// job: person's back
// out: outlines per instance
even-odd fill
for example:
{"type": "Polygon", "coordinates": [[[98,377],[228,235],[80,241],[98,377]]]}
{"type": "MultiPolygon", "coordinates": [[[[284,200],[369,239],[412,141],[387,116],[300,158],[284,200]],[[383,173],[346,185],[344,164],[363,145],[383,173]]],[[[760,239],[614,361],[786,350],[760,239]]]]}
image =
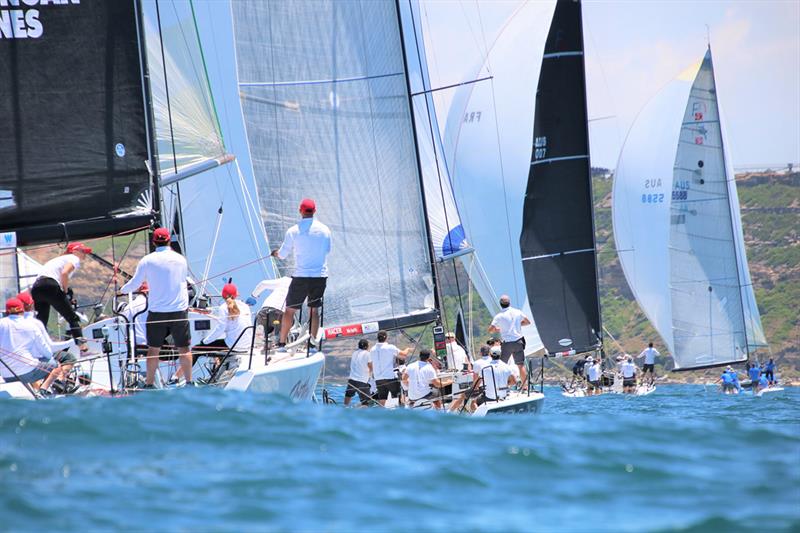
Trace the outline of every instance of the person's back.
{"type": "Polygon", "coordinates": [[[370,375],[369,369],[370,353],[367,349],[356,349],[351,356],[349,379],[362,383],[368,383],[370,375]]]}
{"type": "Polygon", "coordinates": [[[753,385],[757,384],[759,380],[761,371],[760,367],[755,363],[748,371],[749,377],[753,385]]]}
{"type": "Polygon", "coordinates": [[[253,331],[248,329],[252,324],[252,320],[250,308],[243,302],[237,299],[234,303],[238,309],[238,314],[231,316],[229,306],[227,302],[220,304],[218,308],[218,314],[224,322],[225,326],[225,343],[230,348],[235,347],[237,351],[246,351],[250,349],[253,331]]]}
{"type": "Polygon", "coordinates": [[[621,372],[624,379],[628,379],[632,378],[635,374],[636,368],[634,364],[630,361],[624,361],[621,366],[621,372]]]}
{"type": "Polygon", "coordinates": [[[760,376],[758,383],[758,387],[763,390],[764,389],[769,387],[770,385],[769,380],[766,375],[765,373],[764,375],[760,376]]]}
{"type": "Polygon", "coordinates": [[[137,268],[137,274],[141,269],[144,279],[149,283],[150,293],[148,308],[148,312],[168,312],[188,309],[189,305],[188,291],[186,283],[188,275],[188,267],[186,259],[168,246],[160,246],[153,252],[144,257],[137,268]]]}
{"type": "Polygon", "coordinates": [[[27,374],[37,369],[43,360],[49,360],[51,355],[49,346],[43,337],[39,327],[21,314],[15,314],[0,319],[0,357],[4,364],[0,365],[0,375],[7,380],[14,378],[14,373],[18,376],[27,374]]]}
{"type": "Polygon", "coordinates": [[[387,342],[378,342],[372,349],[370,356],[371,361],[373,365],[373,372],[376,380],[396,379],[395,369],[396,365],[395,360],[399,352],[397,347],[387,342]]]}
{"type": "Polygon", "coordinates": [[[498,329],[503,342],[509,342],[516,341],[523,337],[522,332],[522,322],[525,316],[519,309],[509,306],[493,317],[492,325],[498,329]]]}
{"type": "Polygon", "coordinates": [[[513,375],[510,366],[498,359],[492,359],[488,365],[482,369],[482,376],[484,380],[485,390],[485,394],[487,398],[492,400],[505,398],[507,394],[509,377],[513,375]]]}
{"type": "Polygon", "coordinates": [[[406,367],[405,371],[408,376],[408,396],[410,400],[415,401],[430,395],[433,391],[431,384],[432,380],[436,379],[437,375],[436,371],[431,364],[426,361],[417,361],[410,364],[406,367]]]}
{"type": "Polygon", "coordinates": [[[327,277],[328,273],[327,262],[327,256],[331,248],[331,233],[329,228],[324,224],[313,218],[303,218],[286,233],[288,238],[291,234],[295,264],[294,277],[327,277]]]}

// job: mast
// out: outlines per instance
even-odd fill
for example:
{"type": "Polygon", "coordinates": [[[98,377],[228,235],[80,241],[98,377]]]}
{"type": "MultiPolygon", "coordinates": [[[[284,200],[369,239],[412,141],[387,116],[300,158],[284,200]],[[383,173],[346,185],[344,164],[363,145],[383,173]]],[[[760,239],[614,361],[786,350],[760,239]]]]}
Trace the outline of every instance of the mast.
{"type": "Polygon", "coordinates": [[[404,76],[407,90],[412,133],[413,137],[416,155],[416,163],[421,196],[422,208],[426,214],[423,218],[426,232],[426,241],[428,248],[428,253],[430,262],[434,296],[434,306],[439,313],[437,319],[437,323],[441,323],[441,289],[438,282],[437,270],[435,253],[431,231],[430,223],[427,213],[428,211],[423,177],[423,173],[419,155],[419,144],[417,136],[413,99],[410,80],[408,73],[408,60],[404,35],[400,4],[400,0],[395,0],[396,11],[404,68],[404,76]]]}
{"type": "MultiPolygon", "coordinates": [[[[713,66],[713,60],[711,56],[710,39],[707,47],[711,68],[711,72],[714,89],[714,104],[720,131],[720,149],[722,153],[723,169],[726,179],[727,203],[730,216],[731,237],[734,250],[734,261],[736,266],[737,278],[737,292],[740,303],[745,349],[748,362],[750,358],[749,342],[747,335],[747,321],[744,310],[745,304],[742,294],[742,274],[740,270],[739,259],[739,254],[744,252],[738,249],[736,241],[736,230],[733,220],[733,215],[740,216],[740,213],[734,213],[731,204],[730,190],[727,186],[727,181],[730,179],[734,180],[734,190],[736,189],[735,184],[735,176],[729,177],[727,173],[726,154],[722,132],[722,127],[716,84],[715,74],[713,66]]],[[[710,336],[713,340],[713,332],[710,332],[710,336]]]]}

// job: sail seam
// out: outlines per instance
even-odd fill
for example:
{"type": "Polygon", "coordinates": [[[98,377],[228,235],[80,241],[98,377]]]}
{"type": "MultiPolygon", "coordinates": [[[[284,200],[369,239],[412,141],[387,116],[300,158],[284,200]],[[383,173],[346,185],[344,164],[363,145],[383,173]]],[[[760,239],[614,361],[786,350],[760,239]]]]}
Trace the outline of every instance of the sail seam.
{"type": "Polygon", "coordinates": [[[562,252],[557,252],[557,253],[532,256],[522,258],[522,261],[550,258],[559,256],[563,256],[589,252],[594,252],[594,248],[588,248],[586,249],[574,250],[562,252]]]}
{"type": "Polygon", "coordinates": [[[583,51],[570,51],[566,52],[559,52],[547,54],[543,54],[543,59],[547,59],[563,57],[579,56],[583,56],[583,51]]]}
{"type": "Polygon", "coordinates": [[[588,154],[582,154],[584,155],[569,156],[557,157],[538,160],[532,162],[531,165],[532,166],[545,163],[549,163],[561,161],[571,160],[584,159],[588,158],[588,154]]]}
{"type": "Polygon", "coordinates": [[[402,71],[397,73],[392,73],[369,76],[357,76],[345,78],[333,79],[305,80],[289,81],[243,82],[239,82],[239,87],[250,86],[288,86],[311,85],[323,84],[340,83],[369,80],[376,79],[399,76],[403,75],[402,71]]]}

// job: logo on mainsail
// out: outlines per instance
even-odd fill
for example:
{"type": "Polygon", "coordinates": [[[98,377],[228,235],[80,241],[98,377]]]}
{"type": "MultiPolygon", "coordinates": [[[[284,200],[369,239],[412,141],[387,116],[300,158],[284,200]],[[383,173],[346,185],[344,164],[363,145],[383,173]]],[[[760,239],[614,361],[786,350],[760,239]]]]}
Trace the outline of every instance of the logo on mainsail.
{"type": "Polygon", "coordinates": [[[569,338],[563,338],[558,341],[559,345],[564,346],[562,347],[567,347],[573,344],[573,340],[569,338]]]}

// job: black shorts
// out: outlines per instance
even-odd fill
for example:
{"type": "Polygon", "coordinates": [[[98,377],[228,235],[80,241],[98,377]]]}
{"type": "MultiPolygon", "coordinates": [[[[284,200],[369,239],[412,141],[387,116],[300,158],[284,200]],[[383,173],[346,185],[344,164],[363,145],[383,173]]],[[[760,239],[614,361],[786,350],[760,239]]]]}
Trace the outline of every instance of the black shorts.
{"type": "Polygon", "coordinates": [[[370,384],[350,379],[348,381],[345,396],[347,398],[353,397],[358,393],[361,403],[365,405],[369,402],[370,384]]]}
{"type": "Polygon", "coordinates": [[[654,373],[654,364],[649,364],[645,363],[643,366],[643,372],[647,372],[649,371],[652,373],[654,373]]]}
{"type": "Polygon", "coordinates": [[[376,398],[379,400],[387,400],[390,392],[394,398],[398,398],[401,393],[401,387],[400,380],[396,378],[391,379],[376,380],[377,390],[376,398]]]}
{"type": "Polygon", "coordinates": [[[188,310],[183,311],[167,312],[149,312],[146,327],[146,332],[147,342],[149,347],[161,347],[168,335],[172,335],[175,347],[180,348],[188,348],[190,345],[190,330],[188,318],[188,310]]]}
{"type": "Polygon", "coordinates": [[[601,389],[600,380],[597,380],[593,381],[588,381],[588,388],[591,390],[597,389],[597,390],[601,389]]]}
{"type": "Polygon", "coordinates": [[[634,378],[624,378],[623,381],[623,387],[635,387],[636,385],[636,379],[634,378]]]}
{"type": "Polygon", "coordinates": [[[321,306],[326,286],[327,278],[323,277],[292,277],[286,299],[286,308],[300,309],[307,298],[309,308],[316,308],[321,306]]]}
{"type": "Polygon", "coordinates": [[[519,365],[524,364],[525,355],[524,354],[525,345],[526,345],[524,337],[515,341],[501,342],[501,358],[507,364],[513,355],[514,363],[519,365]]]}

